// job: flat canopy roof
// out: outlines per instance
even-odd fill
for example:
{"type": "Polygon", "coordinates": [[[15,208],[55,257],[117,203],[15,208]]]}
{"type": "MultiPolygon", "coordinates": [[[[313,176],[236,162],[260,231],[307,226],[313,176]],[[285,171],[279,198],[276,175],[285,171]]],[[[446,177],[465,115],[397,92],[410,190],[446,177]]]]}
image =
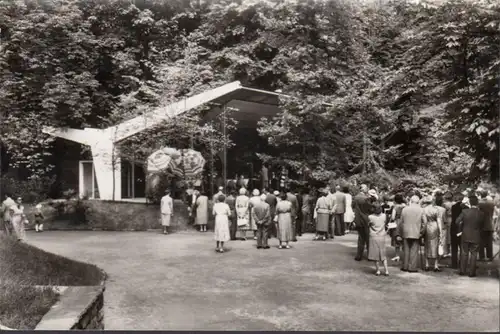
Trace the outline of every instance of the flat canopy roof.
{"type": "Polygon", "coordinates": [[[212,108],[204,115],[202,122],[206,122],[215,118],[222,112],[224,107],[237,109],[231,113],[231,117],[238,121],[238,127],[255,127],[260,119],[264,117],[271,118],[280,112],[279,102],[281,97],[291,97],[281,93],[262,90],[242,86],[238,80],[203,92],[157,108],[149,112],[124,121],[119,124],[103,129],[86,128],[82,130],[74,129],[56,129],[48,127],[44,128],[44,132],[59,137],[85,144],[89,144],[93,136],[97,134],[107,136],[111,142],[116,143],[148,129],[169,121],[173,118],[202,106],[208,106],[212,108]]]}

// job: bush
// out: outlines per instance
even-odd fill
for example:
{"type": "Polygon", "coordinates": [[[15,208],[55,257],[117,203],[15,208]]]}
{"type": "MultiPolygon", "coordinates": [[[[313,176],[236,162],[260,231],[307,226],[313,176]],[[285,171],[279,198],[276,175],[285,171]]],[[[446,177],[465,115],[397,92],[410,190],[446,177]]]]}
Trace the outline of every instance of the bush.
{"type": "Polygon", "coordinates": [[[8,176],[2,176],[0,179],[0,185],[2,194],[9,193],[13,197],[22,197],[24,202],[29,203],[34,203],[42,201],[48,198],[52,187],[55,182],[55,177],[46,177],[34,178],[26,180],[21,180],[8,176]]]}

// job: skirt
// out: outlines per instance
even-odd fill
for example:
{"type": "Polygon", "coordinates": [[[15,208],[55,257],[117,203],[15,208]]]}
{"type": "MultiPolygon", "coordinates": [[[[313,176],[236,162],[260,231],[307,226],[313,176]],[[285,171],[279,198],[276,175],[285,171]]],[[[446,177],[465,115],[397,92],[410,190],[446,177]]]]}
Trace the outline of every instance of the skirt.
{"type": "Polygon", "coordinates": [[[386,260],[386,251],[385,236],[369,236],[368,256],[368,260],[373,261],[382,261],[386,260]]]}
{"type": "Polygon", "coordinates": [[[26,239],[25,234],[24,220],[21,215],[14,215],[11,220],[12,228],[18,240],[24,240],[26,239]]]}
{"type": "Polygon", "coordinates": [[[278,215],[278,225],[277,230],[278,238],[280,242],[286,242],[291,241],[293,237],[292,232],[292,224],[291,217],[290,213],[284,213],[278,215]]]}
{"type": "Polygon", "coordinates": [[[171,216],[170,214],[162,214],[161,217],[161,222],[162,226],[170,227],[168,226],[170,226],[171,216]]]}
{"type": "Polygon", "coordinates": [[[214,239],[219,242],[226,242],[230,240],[229,220],[227,215],[217,215],[215,218],[214,235],[214,239]]]}
{"type": "Polygon", "coordinates": [[[390,229],[388,232],[391,238],[391,246],[394,247],[402,247],[402,243],[398,241],[397,240],[397,230],[395,227],[394,229],[390,229]]]}
{"type": "Polygon", "coordinates": [[[438,223],[435,221],[431,221],[427,223],[424,240],[425,240],[425,245],[426,257],[429,259],[435,259],[438,257],[439,235],[438,223]]]}
{"type": "Polygon", "coordinates": [[[326,213],[318,213],[317,216],[316,228],[316,232],[328,232],[329,223],[330,215],[326,213]]]}

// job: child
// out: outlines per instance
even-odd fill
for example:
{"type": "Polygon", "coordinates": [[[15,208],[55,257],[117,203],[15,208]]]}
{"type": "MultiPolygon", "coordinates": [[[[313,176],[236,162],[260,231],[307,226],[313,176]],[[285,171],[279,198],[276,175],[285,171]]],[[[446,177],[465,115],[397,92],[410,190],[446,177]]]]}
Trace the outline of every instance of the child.
{"type": "Polygon", "coordinates": [[[44,217],[42,211],[42,204],[37,204],[35,208],[36,209],[35,212],[34,216],[35,218],[35,228],[36,232],[43,232],[43,223],[44,217]]]}
{"type": "Polygon", "coordinates": [[[385,226],[386,222],[386,216],[383,212],[382,207],[377,203],[374,208],[374,214],[369,215],[369,224],[370,232],[369,236],[368,259],[371,261],[375,261],[376,271],[375,275],[380,276],[379,262],[383,263],[385,271],[385,276],[389,275],[387,263],[385,242],[386,234],[385,226]]]}

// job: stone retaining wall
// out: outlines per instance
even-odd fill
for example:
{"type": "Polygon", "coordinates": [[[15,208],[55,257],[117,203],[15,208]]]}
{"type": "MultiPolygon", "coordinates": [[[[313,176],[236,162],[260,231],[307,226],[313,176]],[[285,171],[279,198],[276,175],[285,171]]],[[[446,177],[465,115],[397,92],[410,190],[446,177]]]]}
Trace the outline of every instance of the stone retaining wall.
{"type": "Polygon", "coordinates": [[[104,286],[80,286],[78,287],[62,287],[59,289],[60,295],[60,299],[49,311],[42,319],[34,330],[104,330],[104,315],[103,311],[104,301],[104,286]]]}

